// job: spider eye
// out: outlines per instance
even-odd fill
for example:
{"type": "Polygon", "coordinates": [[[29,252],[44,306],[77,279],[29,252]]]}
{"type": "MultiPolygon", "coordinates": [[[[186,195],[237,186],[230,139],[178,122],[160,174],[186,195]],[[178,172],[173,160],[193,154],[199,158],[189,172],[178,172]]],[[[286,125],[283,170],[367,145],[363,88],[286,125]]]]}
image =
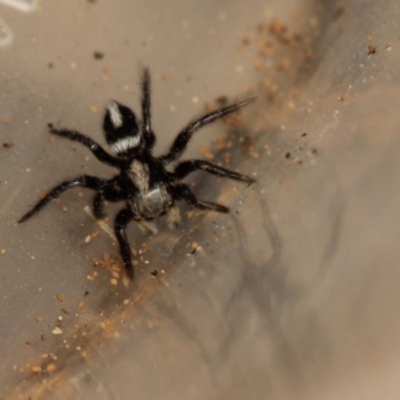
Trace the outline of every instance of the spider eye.
{"type": "Polygon", "coordinates": [[[117,154],[122,154],[132,149],[139,147],[142,141],[135,114],[132,110],[127,107],[120,104],[115,101],[111,101],[107,106],[103,124],[103,128],[107,142],[113,151],[117,154]]]}

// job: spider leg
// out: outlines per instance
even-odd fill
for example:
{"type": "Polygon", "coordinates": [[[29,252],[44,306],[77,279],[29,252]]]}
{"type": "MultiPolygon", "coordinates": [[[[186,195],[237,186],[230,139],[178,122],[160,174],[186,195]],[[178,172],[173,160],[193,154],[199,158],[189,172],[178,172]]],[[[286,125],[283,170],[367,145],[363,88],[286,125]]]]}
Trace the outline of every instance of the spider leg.
{"type": "Polygon", "coordinates": [[[48,124],[49,129],[52,134],[70,139],[70,140],[79,142],[89,149],[98,160],[106,164],[116,167],[121,167],[123,161],[113,156],[108,153],[96,142],[92,139],[84,135],[79,132],[73,130],[63,129],[56,129],[52,124],[48,124]]]}
{"type": "Polygon", "coordinates": [[[248,183],[250,185],[256,181],[252,178],[218,166],[214,164],[204,160],[191,160],[182,162],[176,166],[175,171],[171,174],[175,179],[180,180],[187,176],[189,174],[197,170],[201,170],[217,176],[230,178],[231,179],[248,183]]]}
{"type": "Polygon", "coordinates": [[[184,184],[178,184],[173,186],[173,191],[174,199],[179,200],[183,200],[187,202],[191,206],[203,210],[209,210],[224,213],[228,213],[230,212],[229,208],[219,204],[211,202],[203,201],[198,200],[188,186],[184,184]]]}
{"type": "Polygon", "coordinates": [[[178,135],[174,141],[168,153],[158,158],[165,164],[169,163],[179,158],[182,154],[186,148],[195,131],[196,131],[205,125],[209,124],[222,117],[237,110],[238,109],[247,105],[255,100],[255,97],[251,97],[238,103],[218,109],[218,110],[211,112],[188,124],[178,135]]]}
{"type": "Polygon", "coordinates": [[[181,222],[180,212],[179,208],[176,206],[174,205],[170,207],[167,212],[167,223],[170,229],[175,229],[179,226],[180,220],[181,222]]]}
{"type": "Polygon", "coordinates": [[[42,209],[50,202],[54,199],[58,198],[62,193],[69,189],[79,186],[95,190],[99,190],[106,184],[106,180],[91,176],[86,175],[82,175],[74,179],[66,181],[55,187],[47,193],[45,197],[40,200],[36,205],[19,220],[18,223],[21,223],[29,219],[38,212],[42,209]]]}
{"type": "Polygon", "coordinates": [[[104,196],[102,192],[97,192],[93,199],[93,216],[97,219],[103,219],[105,216],[104,211],[103,213],[104,205],[104,196]]]}
{"type": "Polygon", "coordinates": [[[134,271],[133,266],[131,260],[131,251],[129,243],[127,239],[126,230],[127,224],[135,218],[130,208],[128,206],[121,210],[116,216],[114,228],[115,228],[115,234],[120,247],[120,253],[124,263],[128,276],[132,280],[134,277],[134,271]]]}
{"type": "Polygon", "coordinates": [[[142,109],[142,126],[143,136],[145,143],[146,148],[152,149],[156,141],[156,137],[151,127],[151,81],[150,74],[148,68],[145,68],[143,75],[142,84],[142,99],[141,103],[142,109]]]}
{"type": "Polygon", "coordinates": [[[113,178],[105,181],[99,190],[98,190],[93,199],[93,216],[97,219],[102,219],[107,215],[103,211],[105,201],[114,202],[122,201],[127,199],[131,194],[131,187],[126,187],[123,182],[121,182],[119,174],[113,178]]]}

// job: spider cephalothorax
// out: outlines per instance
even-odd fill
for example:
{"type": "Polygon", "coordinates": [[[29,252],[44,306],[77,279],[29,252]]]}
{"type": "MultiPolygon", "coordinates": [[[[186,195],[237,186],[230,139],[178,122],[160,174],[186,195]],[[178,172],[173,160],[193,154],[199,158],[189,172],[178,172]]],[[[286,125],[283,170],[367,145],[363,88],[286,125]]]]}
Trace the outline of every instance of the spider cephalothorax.
{"type": "Polygon", "coordinates": [[[120,252],[128,275],[132,280],[134,273],[131,258],[131,251],[126,234],[126,226],[132,220],[136,221],[142,229],[155,233],[157,228],[150,222],[156,218],[166,214],[169,227],[176,227],[180,220],[179,210],[175,202],[181,200],[198,209],[209,210],[225,213],[229,212],[228,208],[220,204],[198,200],[188,186],[180,181],[195,170],[202,170],[217,176],[226,177],[251,184],[256,180],[249,177],[218,166],[204,160],[192,160],[180,162],[169,171],[168,166],[181,156],[195,131],[208,124],[252,102],[254,97],[209,113],[190,123],[178,134],[168,153],[158,157],[152,156],[152,149],[156,140],[151,124],[150,75],[148,69],[145,68],[142,83],[142,119],[139,124],[133,110],[113,100],[107,105],[103,125],[106,140],[114,155],[108,153],[92,139],[74,130],[58,129],[49,124],[50,133],[79,142],[90,149],[96,158],[102,162],[118,169],[119,173],[109,180],[87,175],[83,175],[63,182],[51,190],[28,212],[18,222],[26,221],[66,190],[79,186],[96,191],[93,201],[93,213],[96,218],[103,218],[104,201],[124,201],[126,206],[117,213],[114,224],[115,234],[120,247],[120,252]]]}

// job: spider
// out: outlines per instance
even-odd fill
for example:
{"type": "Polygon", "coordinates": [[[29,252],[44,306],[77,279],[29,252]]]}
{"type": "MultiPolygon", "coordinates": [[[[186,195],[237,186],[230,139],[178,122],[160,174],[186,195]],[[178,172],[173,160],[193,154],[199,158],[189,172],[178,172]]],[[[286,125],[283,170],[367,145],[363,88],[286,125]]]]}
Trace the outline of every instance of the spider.
{"type": "Polygon", "coordinates": [[[105,218],[103,211],[105,201],[114,202],[125,201],[125,206],[117,213],[114,223],[115,234],[120,248],[120,253],[129,278],[134,279],[134,270],[131,258],[131,249],[127,239],[126,228],[129,222],[136,221],[142,230],[157,234],[157,228],[151,221],[160,216],[167,215],[167,222],[170,228],[176,228],[180,221],[180,214],[175,202],[182,200],[192,207],[203,210],[210,210],[227,214],[230,210],[222,205],[208,201],[198,200],[188,185],[180,181],[194,171],[201,170],[220,177],[226,177],[250,184],[256,181],[252,178],[232,171],[203,160],[191,160],[179,162],[172,170],[166,168],[179,158],[185,150],[193,134],[202,127],[254,101],[253,97],[206,114],[190,123],[180,131],[166,154],[156,157],[151,153],[157,139],[151,127],[151,103],[150,92],[151,82],[149,70],[145,68],[141,84],[142,97],[141,102],[142,120],[138,122],[134,112],[130,108],[112,100],[106,107],[103,123],[105,138],[114,155],[109,154],[96,142],[78,131],[66,129],[56,129],[52,124],[48,124],[50,133],[78,142],[87,147],[98,160],[119,170],[117,174],[109,180],[89,175],[81,175],[73,179],[67,180],[51,189],[37,204],[20,219],[19,223],[26,221],[43,209],[47,204],[69,189],[76,187],[83,187],[96,191],[93,201],[93,214],[96,219],[105,218]]]}

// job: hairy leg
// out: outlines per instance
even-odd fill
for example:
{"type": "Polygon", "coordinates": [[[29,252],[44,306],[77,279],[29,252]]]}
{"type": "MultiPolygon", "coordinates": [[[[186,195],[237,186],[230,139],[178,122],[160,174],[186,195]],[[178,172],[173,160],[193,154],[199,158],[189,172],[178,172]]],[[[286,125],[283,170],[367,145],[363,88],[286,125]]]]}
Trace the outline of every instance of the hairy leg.
{"type": "Polygon", "coordinates": [[[42,209],[50,202],[54,199],[58,198],[65,191],[78,186],[87,188],[98,191],[106,184],[106,180],[91,176],[83,175],[71,180],[65,181],[59,185],[50,190],[43,199],[42,199],[28,212],[17,222],[19,223],[24,222],[40,211],[42,209]]]}
{"type": "Polygon", "coordinates": [[[142,123],[143,135],[146,147],[147,149],[152,149],[156,141],[156,137],[152,130],[151,123],[151,81],[150,74],[148,68],[145,68],[143,75],[142,82],[142,99],[141,103],[142,109],[142,123]]]}
{"type": "Polygon", "coordinates": [[[116,167],[120,167],[123,162],[122,160],[113,156],[108,153],[96,142],[92,139],[78,132],[73,130],[61,129],[56,129],[52,124],[48,124],[49,129],[52,134],[70,139],[70,140],[79,142],[89,149],[98,160],[106,164],[116,167]]]}
{"type": "Polygon", "coordinates": [[[241,102],[225,107],[219,109],[215,111],[211,112],[188,124],[178,135],[171,146],[170,150],[167,154],[160,157],[159,158],[162,162],[166,164],[171,162],[179,158],[185,150],[193,134],[198,130],[205,125],[209,124],[222,117],[237,110],[238,109],[247,105],[255,100],[255,97],[252,97],[241,102]]]}
{"type": "Polygon", "coordinates": [[[131,260],[131,249],[129,243],[127,239],[126,230],[127,225],[134,217],[131,210],[128,206],[117,213],[114,226],[115,230],[115,234],[120,247],[120,253],[124,263],[128,276],[132,280],[134,277],[134,269],[131,260]]]}
{"type": "Polygon", "coordinates": [[[239,181],[245,182],[251,184],[255,182],[253,178],[246,176],[213,164],[207,161],[203,160],[191,160],[189,161],[185,161],[177,165],[173,173],[173,177],[179,180],[183,179],[185,177],[189,174],[197,170],[201,170],[209,173],[216,176],[225,177],[239,181]]]}
{"type": "Polygon", "coordinates": [[[93,214],[96,219],[102,219],[105,217],[105,213],[103,212],[104,206],[104,196],[102,192],[97,192],[93,199],[93,214]]]}
{"type": "Polygon", "coordinates": [[[174,199],[179,200],[183,200],[187,202],[192,207],[204,210],[209,210],[224,213],[229,213],[230,209],[222,205],[216,203],[198,200],[188,186],[184,184],[176,184],[173,189],[174,199]]]}

